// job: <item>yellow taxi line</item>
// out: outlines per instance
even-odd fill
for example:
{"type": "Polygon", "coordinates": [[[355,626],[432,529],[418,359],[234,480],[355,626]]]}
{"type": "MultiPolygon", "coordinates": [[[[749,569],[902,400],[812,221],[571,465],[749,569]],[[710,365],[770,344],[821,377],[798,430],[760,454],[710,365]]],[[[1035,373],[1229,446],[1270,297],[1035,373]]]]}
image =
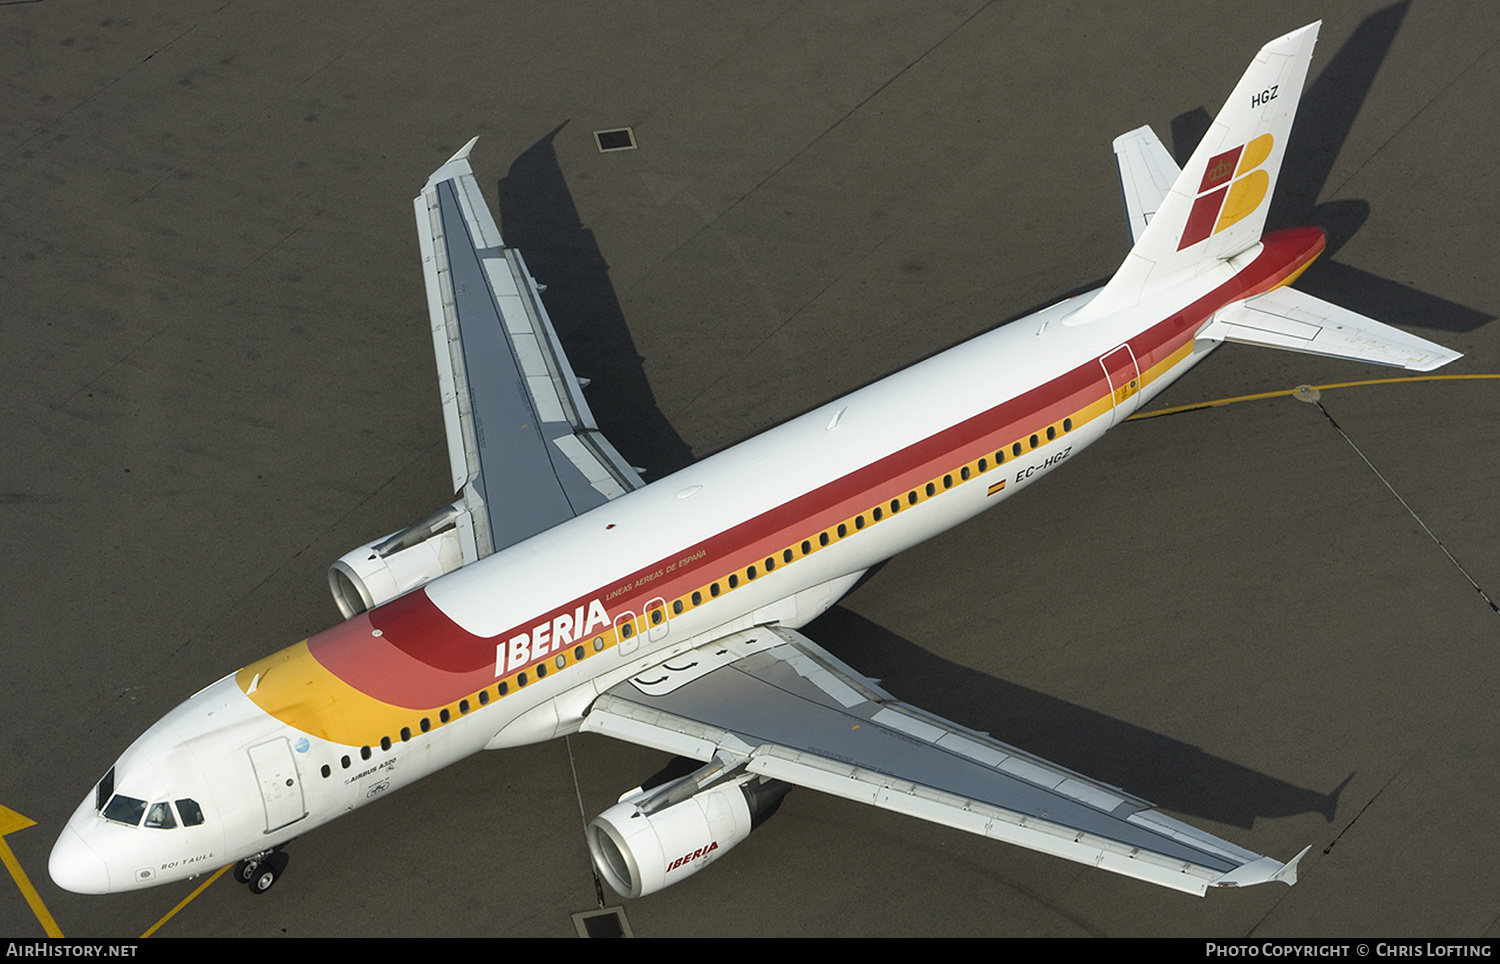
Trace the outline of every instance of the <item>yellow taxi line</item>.
{"type": "Polygon", "coordinates": [[[64,936],[12,851],[3,838],[6,834],[34,826],[36,822],[0,804],[0,860],[15,881],[23,896],[49,937],[60,938],[64,936]]]}
{"type": "Polygon", "coordinates": [[[1469,380],[1500,379],[1500,374],[1471,374],[1467,375],[1428,375],[1354,381],[1312,386],[1302,386],[1292,389],[1230,397],[1153,410],[1132,415],[1129,420],[1139,420],[1183,412],[1222,406],[1241,402],[1293,395],[1307,387],[1319,391],[1386,384],[1450,380],[1469,380]]]}
{"type": "Polygon", "coordinates": [[[233,865],[225,865],[213,874],[141,935],[142,939],[148,938],[166,923],[227,871],[233,865]]]}

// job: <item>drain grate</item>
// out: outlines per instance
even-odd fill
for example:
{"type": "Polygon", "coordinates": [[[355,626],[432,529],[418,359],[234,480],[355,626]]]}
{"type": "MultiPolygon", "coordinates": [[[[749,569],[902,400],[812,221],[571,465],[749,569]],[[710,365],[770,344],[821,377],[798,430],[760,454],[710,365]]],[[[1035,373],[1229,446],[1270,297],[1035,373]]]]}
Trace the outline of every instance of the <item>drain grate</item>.
{"type": "Polygon", "coordinates": [[[590,938],[626,938],[633,937],[622,907],[614,907],[573,914],[572,918],[579,937],[590,938]]]}
{"type": "Polygon", "coordinates": [[[633,150],[637,148],[632,127],[593,131],[600,153],[633,150]]]}

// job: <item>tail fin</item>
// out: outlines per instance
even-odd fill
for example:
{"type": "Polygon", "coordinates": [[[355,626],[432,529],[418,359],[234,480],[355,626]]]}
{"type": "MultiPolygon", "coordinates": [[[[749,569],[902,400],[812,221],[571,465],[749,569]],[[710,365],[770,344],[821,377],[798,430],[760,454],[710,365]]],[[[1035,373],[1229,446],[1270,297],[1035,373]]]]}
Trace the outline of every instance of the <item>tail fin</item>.
{"type": "Polygon", "coordinates": [[[1192,274],[1252,247],[1260,239],[1321,22],[1317,22],[1269,42],[1259,52],[1153,215],[1118,272],[1088,307],[1089,314],[1129,307],[1171,276],[1192,274]]]}

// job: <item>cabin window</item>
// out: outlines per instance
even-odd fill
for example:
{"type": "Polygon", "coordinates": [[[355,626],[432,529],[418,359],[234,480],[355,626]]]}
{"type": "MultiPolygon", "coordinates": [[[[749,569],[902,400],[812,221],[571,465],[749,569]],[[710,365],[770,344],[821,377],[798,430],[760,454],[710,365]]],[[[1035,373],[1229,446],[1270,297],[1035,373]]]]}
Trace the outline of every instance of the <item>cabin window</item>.
{"type": "Polygon", "coordinates": [[[934,496],[936,491],[936,487],[934,483],[928,482],[925,487],[926,496],[930,497],[934,496]]]}
{"type": "Polygon", "coordinates": [[[786,549],[783,553],[783,561],[786,563],[791,563],[795,557],[792,549],[786,549]]]}
{"type": "Polygon", "coordinates": [[[634,629],[633,625],[629,622],[625,622],[620,625],[620,635],[622,639],[628,639],[633,635],[634,629]]]}
{"type": "Polygon", "coordinates": [[[776,565],[775,557],[768,557],[764,563],[765,570],[768,572],[773,571],[776,565]]]}
{"type": "Polygon", "coordinates": [[[880,507],[875,507],[872,511],[872,520],[877,522],[880,521],[883,515],[883,509],[880,507]]]}
{"type": "Polygon", "coordinates": [[[981,458],[978,463],[978,470],[982,473],[987,470],[987,461],[985,458],[981,458]]]}
{"type": "Polygon", "coordinates": [[[942,481],[944,489],[952,488],[951,487],[953,483],[951,474],[945,474],[942,481]]]}
{"type": "Polygon", "coordinates": [[[518,686],[523,687],[528,684],[528,678],[526,672],[522,672],[518,675],[517,680],[518,686]]]}
{"type": "Polygon", "coordinates": [[[1030,448],[1034,449],[1038,446],[1039,442],[1037,434],[1032,434],[1029,439],[1030,448]]]}
{"type": "Polygon", "coordinates": [[[659,625],[662,621],[664,617],[663,609],[657,608],[651,611],[650,616],[650,620],[653,625],[659,625]]]}
{"type": "Polygon", "coordinates": [[[855,525],[856,529],[862,529],[865,525],[864,514],[859,514],[855,520],[855,525]]]}
{"type": "Polygon", "coordinates": [[[737,574],[731,574],[728,578],[728,584],[731,589],[737,588],[739,582],[739,578],[737,574]]]}
{"type": "Polygon", "coordinates": [[[961,468],[960,476],[962,480],[967,480],[970,476],[971,473],[969,468],[965,466],[961,468]]]}
{"type": "Polygon", "coordinates": [[[411,731],[409,727],[402,727],[400,731],[400,738],[402,742],[409,742],[411,738],[411,731]]]}
{"type": "Polygon", "coordinates": [[[470,702],[466,699],[462,699],[459,704],[459,711],[461,715],[469,713],[470,707],[470,702]]]}
{"type": "Polygon", "coordinates": [[[755,579],[757,576],[757,566],[752,565],[747,568],[747,578],[751,580],[755,579]]]}
{"type": "Polygon", "coordinates": [[[702,603],[702,596],[700,591],[694,591],[691,598],[692,603],[695,607],[702,603]]]}
{"type": "Polygon", "coordinates": [[[566,667],[566,654],[559,654],[555,659],[556,668],[560,670],[566,667]]]}
{"type": "Polygon", "coordinates": [[[830,539],[829,533],[825,531],[819,534],[819,542],[820,546],[825,547],[829,545],[830,539]]]}
{"type": "Polygon", "coordinates": [[[1018,458],[1022,453],[1022,446],[1020,442],[1015,442],[1012,447],[1012,454],[1018,458]]]}
{"type": "Polygon", "coordinates": [[[713,582],[710,587],[710,597],[716,597],[720,594],[719,582],[713,582]]]}
{"type": "Polygon", "coordinates": [[[371,758],[372,752],[370,746],[366,745],[361,748],[361,759],[367,761],[371,758]]]}
{"type": "MultiPolygon", "coordinates": [[[[351,765],[351,760],[349,756],[345,755],[341,757],[341,769],[348,769],[351,765]]],[[[177,801],[180,813],[182,810],[182,805],[184,801],[177,801]]],[[[184,822],[186,822],[186,814],[183,814],[184,818],[184,822]]]]}
{"type": "Polygon", "coordinates": [[[500,696],[503,696],[507,694],[509,685],[507,681],[501,681],[497,687],[497,691],[500,696]]]}
{"type": "Polygon", "coordinates": [[[430,732],[431,726],[430,719],[424,716],[419,722],[419,727],[422,733],[430,732]]]}
{"type": "MultiPolygon", "coordinates": [[[[683,602],[679,599],[673,602],[672,606],[674,615],[679,615],[683,612],[684,608],[683,602]]],[[[581,654],[578,658],[582,658],[581,654]]]]}
{"type": "Polygon", "coordinates": [[[547,667],[545,663],[539,663],[535,666],[537,678],[539,679],[544,678],[547,672],[547,667]]]}
{"type": "Polygon", "coordinates": [[[444,708],[440,711],[439,718],[441,723],[445,723],[449,722],[451,715],[450,711],[446,708],[444,708]]]}
{"type": "Polygon", "coordinates": [[[604,646],[604,639],[602,635],[600,636],[596,636],[593,641],[593,647],[596,653],[597,652],[601,651],[604,646]]]}
{"type": "Polygon", "coordinates": [[[387,751],[391,750],[392,742],[388,736],[382,736],[380,743],[382,750],[387,751]]]}
{"type": "Polygon", "coordinates": [[[321,767],[320,771],[323,778],[327,778],[331,776],[331,768],[326,764],[321,767]]]}
{"type": "Polygon", "coordinates": [[[1065,432],[1070,432],[1073,426],[1072,421],[1070,417],[1064,419],[1063,426],[1065,432]]]}
{"type": "Polygon", "coordinates": [[[812,549],[810,541],[804,540],[801,545],[801,548],[803,555],[807,555],[811,553],[812,549]]]}
{"type": "Polygon", "coordinates": [[[995,462],[997,466],[1004,463],[1005,455],[1003,450],[997,450],[995,454],[995,462]]]}
{"type": "Polygon", "coordinates": [[[890,512],[894,514],[900,510],[900,499],[893,499],[890,504],[890,512]]]}
{"type": "Polygon", "coordinates": [[[1056,430],[1054,426],[1048,426],[1046,430],[1046,435],[1049,441],[1055,439],[1056,435],[1056,430]]]}
{"type": "Polygon", "coordinates": [[[907,499],[909,505],[915,505],[918,501],[918,496],[917,491],[913,490],[909,492],[907,499]]]}
{"type": "Polygon", "coordinates": [[[480,705],[486,705],[490,697],[487,688],[479,692],[478,699],[480,705]]]}
{"type": "Polygon", "coordinates": [[[837,528],[837,533],[840,539],[846,537],[847,533],[847,525],[840,523],[837,528]]]}

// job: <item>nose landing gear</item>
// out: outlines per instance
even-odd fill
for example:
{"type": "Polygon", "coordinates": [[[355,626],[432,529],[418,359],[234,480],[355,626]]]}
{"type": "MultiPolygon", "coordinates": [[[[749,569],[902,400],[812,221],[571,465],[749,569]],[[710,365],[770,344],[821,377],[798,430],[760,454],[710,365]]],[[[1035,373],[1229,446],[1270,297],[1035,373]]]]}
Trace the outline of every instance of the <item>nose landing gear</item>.
{"type": "Polygon", "coordinates": [[[289,861],[289,856],[277,849],[261,853],[241,861],[235,867],[233,873],[236,880],[247,885],[253,894],[262,894],[269,890],[282,875],[289,861]]]}

